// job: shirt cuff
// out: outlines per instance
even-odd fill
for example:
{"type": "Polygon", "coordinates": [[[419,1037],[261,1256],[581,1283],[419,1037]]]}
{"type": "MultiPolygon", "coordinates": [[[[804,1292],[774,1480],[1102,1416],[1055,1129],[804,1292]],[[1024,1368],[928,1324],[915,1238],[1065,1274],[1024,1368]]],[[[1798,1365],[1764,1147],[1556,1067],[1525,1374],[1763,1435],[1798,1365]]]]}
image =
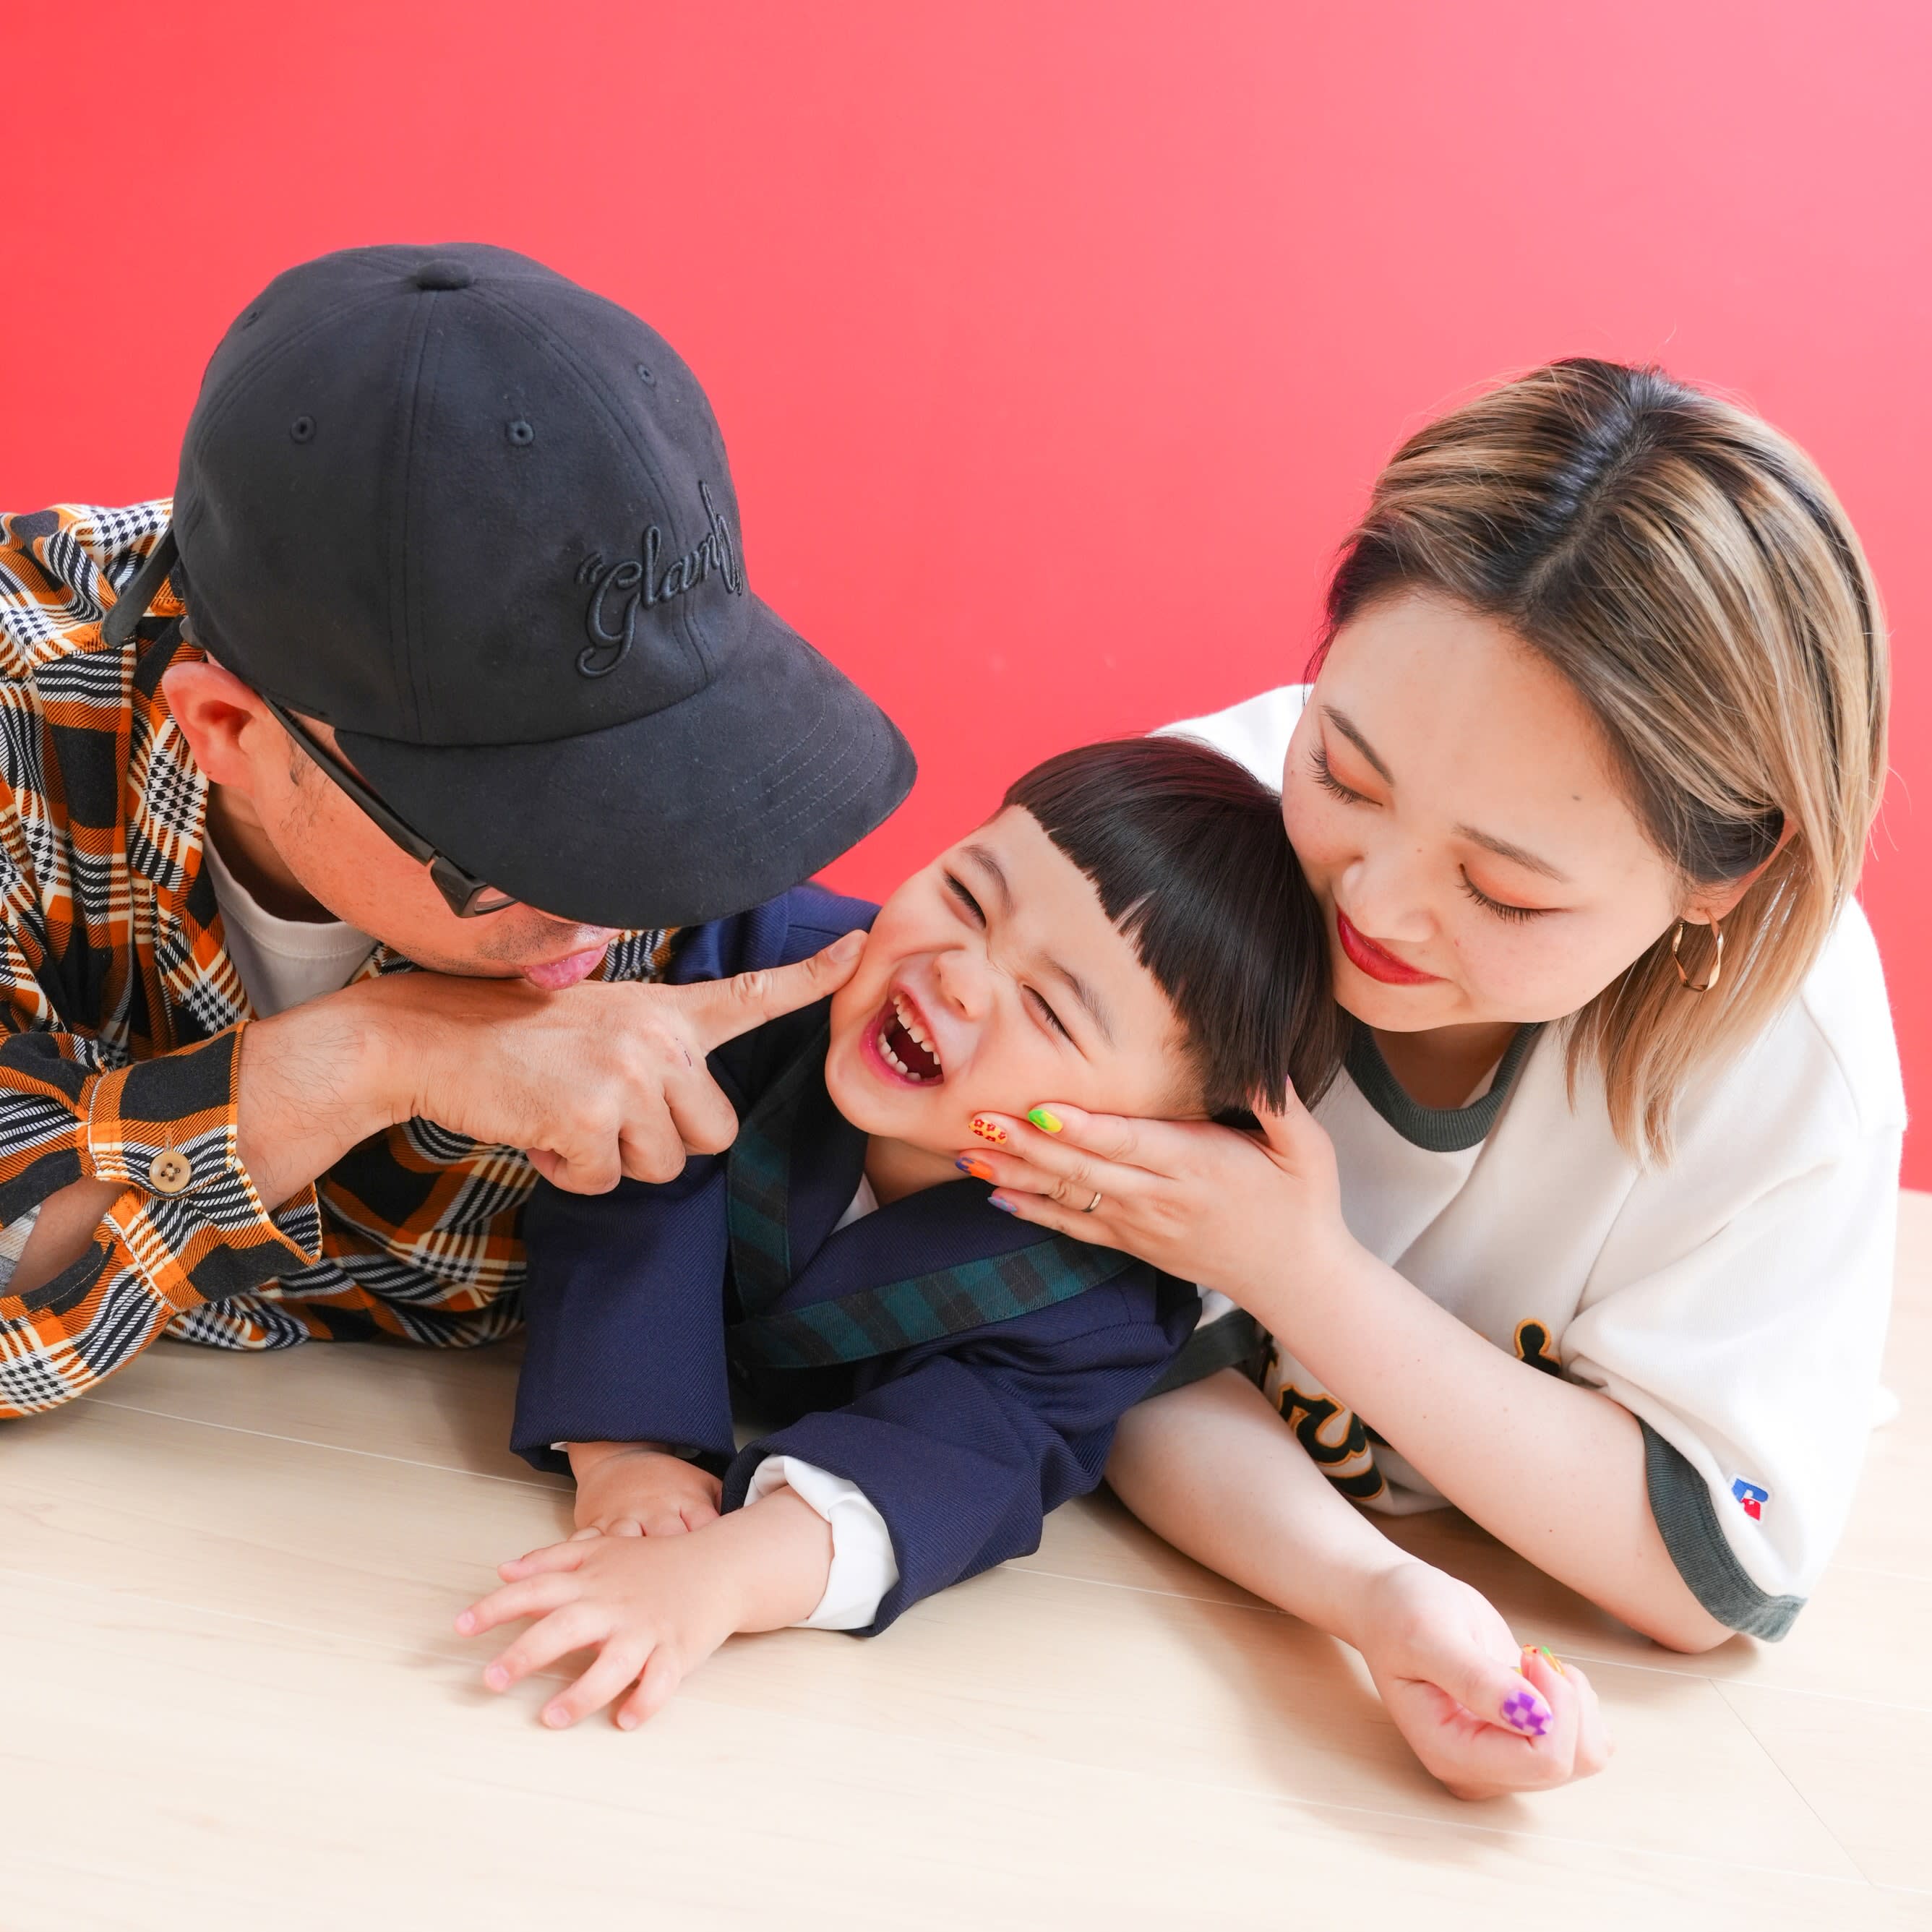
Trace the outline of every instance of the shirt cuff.
{"type": "Polygon", "coordinates": [[[79,1150],[84,1174],[129,1189],[107,1213],[136,1268],[173,1307],[184,1308],[254,1286],[286,1269],[285,1256],[310,1267],[320,1258],[321,1216],[313,1184],[271,1213],[260,1199],[239,1156],[236,1128],[242,1028],[238,1026],[193,1046],[89,1078],[79,1150]]]}
{"type": "Polygon", "coordinates": [[[881,1600],[899,1582],[899,1571],[889,1531],[878,1510],[856,1484],[794,1456],[768,1455],[754,1469],[746,1496],[746,1507],[782,1487],[789,1486],[829,1523],[832,1533],[833,1554],[826,1587],[816,1610],[795,1628],[843,1630],[863,1629],[875,1622],[881,1600]]]}

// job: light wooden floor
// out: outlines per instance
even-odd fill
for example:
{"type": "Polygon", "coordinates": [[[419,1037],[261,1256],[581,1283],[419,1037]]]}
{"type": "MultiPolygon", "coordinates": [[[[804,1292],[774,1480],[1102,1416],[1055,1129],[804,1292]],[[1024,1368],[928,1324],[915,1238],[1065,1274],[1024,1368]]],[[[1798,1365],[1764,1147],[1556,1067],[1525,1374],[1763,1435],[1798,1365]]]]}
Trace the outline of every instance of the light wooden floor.
{"type": "Polygon", "coordinates": [[[162,1346],[91,1401],[0,1431],[0,1928],[590,1928],[1478,1926],[1561,1916],[1564,1928],[1932,1925],[1932,1696],[1924,1673],[1932,1594],[1932,1196],[1911,1197],[1889,1373],[1904,1414],[1876,1438],[1859,1510],[1840,1559],[1790,1640],[1682,1660],[1631,1637],[1454,1519],[1423,1519],[1406,1534],[1491,1592],[1522,1636],[1586,1661],[1621,1746],[1604,1777],[1540,1799],[1462,1806],[1440,1793],[1409,1760],[1347,1652],[1165,1550],[1103,1497],[1060,1513],[1037,1556],[930,1601],[878,1642],[794,1631],[730,1644],[652,1726],[628,1736],[599,1721],[556,1736],[534,1721],[546,1683],[498,1700],[477,1682],[487,1650],[454,1637],[449,1621],[504,1558],[567,1529],[567,1494],[503,1450],[514,1358],[317,1347],[256,1359],[162,1346]]]}

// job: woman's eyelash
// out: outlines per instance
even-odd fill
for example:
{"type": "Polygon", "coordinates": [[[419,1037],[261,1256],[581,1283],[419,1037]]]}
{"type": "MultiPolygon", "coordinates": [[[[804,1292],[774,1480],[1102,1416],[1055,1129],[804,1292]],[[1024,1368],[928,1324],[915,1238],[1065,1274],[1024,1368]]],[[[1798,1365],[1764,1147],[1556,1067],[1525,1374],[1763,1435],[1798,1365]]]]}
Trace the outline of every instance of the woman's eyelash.
{"type": "Polygon", "coordinates": [[[1507,922],[1520,922],[1544,916],[1549,908],[1518,907],[1493,899],[1483,892],[1463,873],[1460,881],[1466,895],[1490,913],[1507,922]]]}
{"type": "Polygon", "coordinates": [[[978,902],[957,876],[948,872],[945,875],[945,882],[949,890],[970,915],[976,924],[983,927],[986,922],[984,913],[978,902]]]}
{"type": "Polygon", "coordinates": [[[1348,802],[1366,802],[1365,795],[1345,784],[1334,774],[1324,747],[1317,743],[1310,753],[1310,767],[1317,784],[1337,799],[1348,802]]]}
{"type": "MultiPolygon", "coordinates": [[[[1505,922],[1521,922],[1544,916],[1549,908],[1519,907],[1493,899],[1480,890],[1463,872],[1460,878],[1461,888],[1467,896],[1488,912],[1505,922]]],[[[1334,774],[1324,747],[1318,744],[1311,749],[1309,760],[1311,772],[1317,784],[1337,799],[1348,802],[1366,802],[1365,795],[1346,785],[1334,774]]]]}

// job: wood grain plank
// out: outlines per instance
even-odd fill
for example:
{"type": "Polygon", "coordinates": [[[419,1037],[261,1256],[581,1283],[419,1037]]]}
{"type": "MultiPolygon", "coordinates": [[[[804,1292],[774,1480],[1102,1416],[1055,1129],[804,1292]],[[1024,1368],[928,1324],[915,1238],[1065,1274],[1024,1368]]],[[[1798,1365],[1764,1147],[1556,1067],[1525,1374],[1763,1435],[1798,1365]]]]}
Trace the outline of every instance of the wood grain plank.
{"type": "MultiPolygon", "coordinates": [[[[933,1599],[875,1642],[796,1631],[730,1644],[688,1687],[686,1700],[844,1723],[899,1740],[945,1737],[1071,1765],[1138,1771],[1162,1780],[1462,1823],[1471,1814],[1420,1772],[1346,1650],[1277,1612],[1006,1570],[933,1599]]],[[[561,1533],[564,1498],[524,1486],[92,1405],[0,1436],[0,1546],[11,1569],[140,1598],[399,1645],[474,1675],[489,1650],[454,1637],[449,1619],[489,1582],[492,1561],[561,1533]]],[[[1621,1738],[1622,1772],[1527,1804],[1502,1800],[1480,1809],[1500,1828],[1657,1852],[1706,1855],[1713,1843],[1754,1845],[1753,1859],[1784,1870],[1846,1876],[1856,1869],[1767,1762],[1746,1730],[1705,1682],[1606,1666],[1596,1674],[1621,1738]]]]}
{"type": "Polygon", "coordinates": [[[1899,1926],[1894,1902],[1864,1883],[1316,1805],[984,1745],[944,1731],[886,1736],[837,1718],[682,1699],[634,1737],[599,1726],[558,1736],[535,1727],[526,1710],[484,1700],[448,1657],[0,1574],[0,1618],[44,1663],[19,1690],[5,1747],[10,1815],[4,1915],[8,1932],[140,1926],[142,1932],[406,1926],[413,1932],[526,1932],[532,1924],[603,1928],[1269,1928],[1296,1922],[1486,1927],[1522,1914],[1560,1915],[1574,1932],[1747,1923],[1768,1932],[1899,1926]]]}

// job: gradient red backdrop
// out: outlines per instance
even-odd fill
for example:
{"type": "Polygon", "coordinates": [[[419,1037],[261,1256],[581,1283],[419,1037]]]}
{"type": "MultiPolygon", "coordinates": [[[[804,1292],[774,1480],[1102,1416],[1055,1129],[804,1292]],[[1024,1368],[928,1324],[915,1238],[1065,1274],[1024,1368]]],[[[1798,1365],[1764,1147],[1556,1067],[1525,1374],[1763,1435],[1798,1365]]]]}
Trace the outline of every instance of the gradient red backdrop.
{"type": "MultiPolygon", "coordinates": [[[[101,2],[16,11],[6,28],[0,363],[0,504],[125,501],[164,491],[203,360],[232,313],[278,268],[324,249],[371,239],[488,238],[527,250],[640,310],[677,344],[712,392],[734,454],[754,583],[902,722],[923,763],[911,802],[836,874],[853,888],[881,890],[1046,750],[1217,706],[1294,675],[1306,656],[1324,564],[1398,437],[1488,376],[1569,352],[1650,359],[1748,400],[1814,452],[1863,531],[1888,599],[1898,660],[1893,784],[1864,895],[1884,948],[1913,1094],[1932,1094],[1932,685],[1921,644],[1932,609],[1928,554],[1932,13],[1918,0],[1646,0],[1316,4],[1313,0],[822,0],[666,5],[653,0],[338,0],[332,6],[101,2]]],[[[1919,1135],[1907,1178],[1932,1186],[1932,1137],[1919,1135]]]]}

